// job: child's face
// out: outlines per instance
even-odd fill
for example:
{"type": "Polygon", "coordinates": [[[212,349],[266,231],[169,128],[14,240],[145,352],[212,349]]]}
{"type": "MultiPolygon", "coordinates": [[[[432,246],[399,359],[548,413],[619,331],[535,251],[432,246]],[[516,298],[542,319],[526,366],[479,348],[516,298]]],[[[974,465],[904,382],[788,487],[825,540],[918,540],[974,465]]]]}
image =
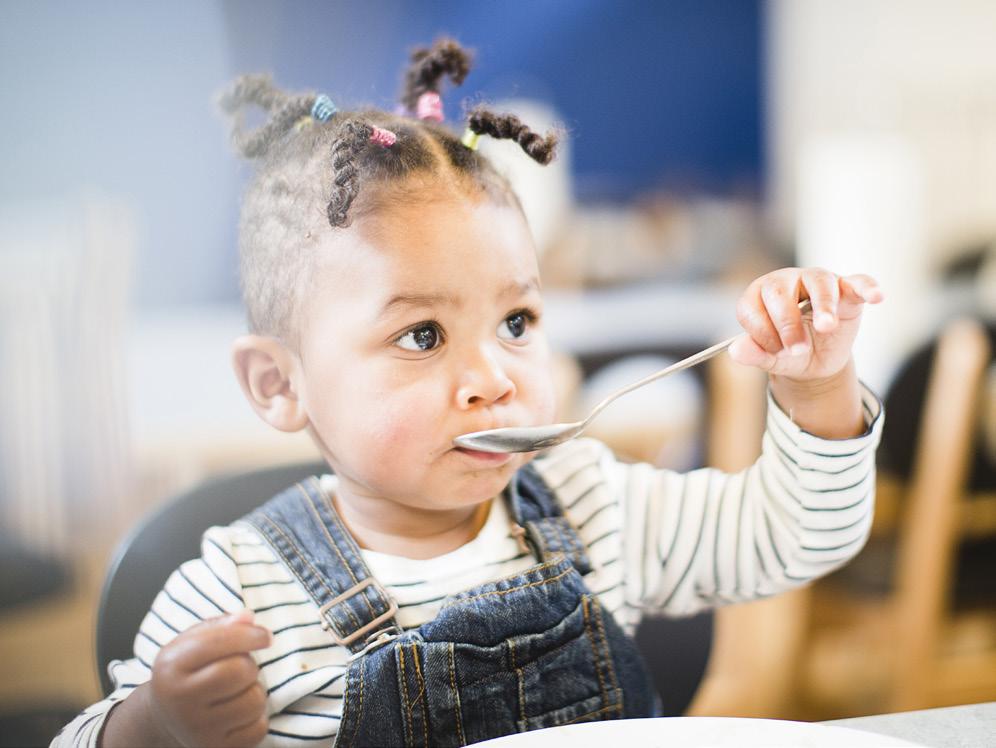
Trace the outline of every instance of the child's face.
{"type": "Polygon", "coordinates": [[[333,259],[324,266],[302,311],[299,349],[302,381],[299,391],[315,437],[340,481],[340,491],[358,498],[369,497],[426,509],[452,509],[476,504],[499,493],[528,455],[487,455],[454,448],[453,438],[463,433],[498,427],[544,424],[552,419],[554,402],[546,341],[539,323],[541,300],[534,244],[518,209],[456,199],[394,208],[387,217],[364,221],[340,235],[326,251],[333,259]]]}

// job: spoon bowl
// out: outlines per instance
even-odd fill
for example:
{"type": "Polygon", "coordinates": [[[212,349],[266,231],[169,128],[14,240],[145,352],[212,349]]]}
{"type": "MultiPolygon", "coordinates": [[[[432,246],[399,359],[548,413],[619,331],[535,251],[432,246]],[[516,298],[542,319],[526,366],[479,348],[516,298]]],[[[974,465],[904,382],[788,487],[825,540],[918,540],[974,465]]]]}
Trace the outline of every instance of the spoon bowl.
{"type": "MultiPolygon", "coordinates": [[[[485,452],[500,453],[531,452],[552,447],[579,436],[605,407],[621,396],[670,374],[692,367],[709,359],[726,350],[740,336],[734,336],[690,356],[612,393],[597,404],[585,419],[581,421],[522,427],[509,427],[473,432],[456,437],[453,443],[459,447],[485,452]]],[[[811,318],[811,305],[808,299],[800,302],[799,307],[805,318],[811,318]]]]}

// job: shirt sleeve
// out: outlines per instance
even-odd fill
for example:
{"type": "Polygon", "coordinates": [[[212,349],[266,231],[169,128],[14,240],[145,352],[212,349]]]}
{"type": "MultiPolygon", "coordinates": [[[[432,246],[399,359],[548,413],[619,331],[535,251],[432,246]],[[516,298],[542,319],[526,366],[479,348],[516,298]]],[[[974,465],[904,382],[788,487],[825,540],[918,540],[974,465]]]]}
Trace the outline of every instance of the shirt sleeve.
{"type": "Polygon", "coordinates": [[[208,529],[203,538],[200,558],[186,562],[173,572],[155,599],[150,610],[143,619],[135,639],[132,659],[112,661],[107,668],[115,688],[109,696],[85,709],[54,738],[50,748],[95,748],[109,712],[136,688],[149,680],[153,663],[160,649],[180,633],[203,620],[238,611],[244,607],[237,570],[226,528],[208,529]]]}
{"type": "Polygon", "coordinates": [[[875,451],[880,438],[883,420],[881,403],[871,391],[862,386],[862,404],[867,428],[865,434],[851,439],[827,440],[806,432],[792,422],[770,395],[761,457],[743,472],[728,474],[710,467],[686,473],[655,469],[648,465],[624,465],[605,455],[601,461],[613,493],[619,497],[623,515],[622,549],[626,570],[626,604],[632,608],[671,615],[687,615],[709,607],[764,597],[799,586],[838,568],[858,553],[866,542],[873,518],[875,477],[875,451]]]}

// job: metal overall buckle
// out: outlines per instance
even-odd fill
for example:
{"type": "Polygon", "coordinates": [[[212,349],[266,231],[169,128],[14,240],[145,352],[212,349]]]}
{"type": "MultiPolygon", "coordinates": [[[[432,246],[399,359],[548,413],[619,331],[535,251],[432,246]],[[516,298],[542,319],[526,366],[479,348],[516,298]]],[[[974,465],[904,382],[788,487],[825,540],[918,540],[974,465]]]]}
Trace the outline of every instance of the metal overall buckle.
{"type": "Polygon", "coordinates": [[[367,637],[365,646],[360,650],[350,656],[347,661],[350,663],[376,649],[393,640],[398,638],[402,633],[401,629],[394,624],[367,637]]]}
{"type": "Polygon", "coordinates": [[[393,618],[398,609],[396,601],[386,593],[374,577],[367,577],[335,598],[319,608],[322,628],[328,631],[336,644],[347,647],[362,636],[376,630],[380,625],[393,618]],[[340,636],[327,620],[326,615],[331,608],[361,592],[370,586],[374,586],[384,600],[389,602],[387,611],[345,637],[340,636]]]}

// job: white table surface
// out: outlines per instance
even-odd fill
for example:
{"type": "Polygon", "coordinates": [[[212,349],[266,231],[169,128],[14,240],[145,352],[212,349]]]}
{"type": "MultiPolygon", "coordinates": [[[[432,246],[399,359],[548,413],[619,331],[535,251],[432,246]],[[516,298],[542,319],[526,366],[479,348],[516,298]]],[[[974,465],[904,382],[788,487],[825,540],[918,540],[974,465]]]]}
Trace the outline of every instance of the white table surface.
{"type": "Polygon", "coordinates": [[[845,727],[896,737],[936,748],[991,748],[996,745],[996,702],[975,704],[829,721],[821,724],[845,727]]]}

